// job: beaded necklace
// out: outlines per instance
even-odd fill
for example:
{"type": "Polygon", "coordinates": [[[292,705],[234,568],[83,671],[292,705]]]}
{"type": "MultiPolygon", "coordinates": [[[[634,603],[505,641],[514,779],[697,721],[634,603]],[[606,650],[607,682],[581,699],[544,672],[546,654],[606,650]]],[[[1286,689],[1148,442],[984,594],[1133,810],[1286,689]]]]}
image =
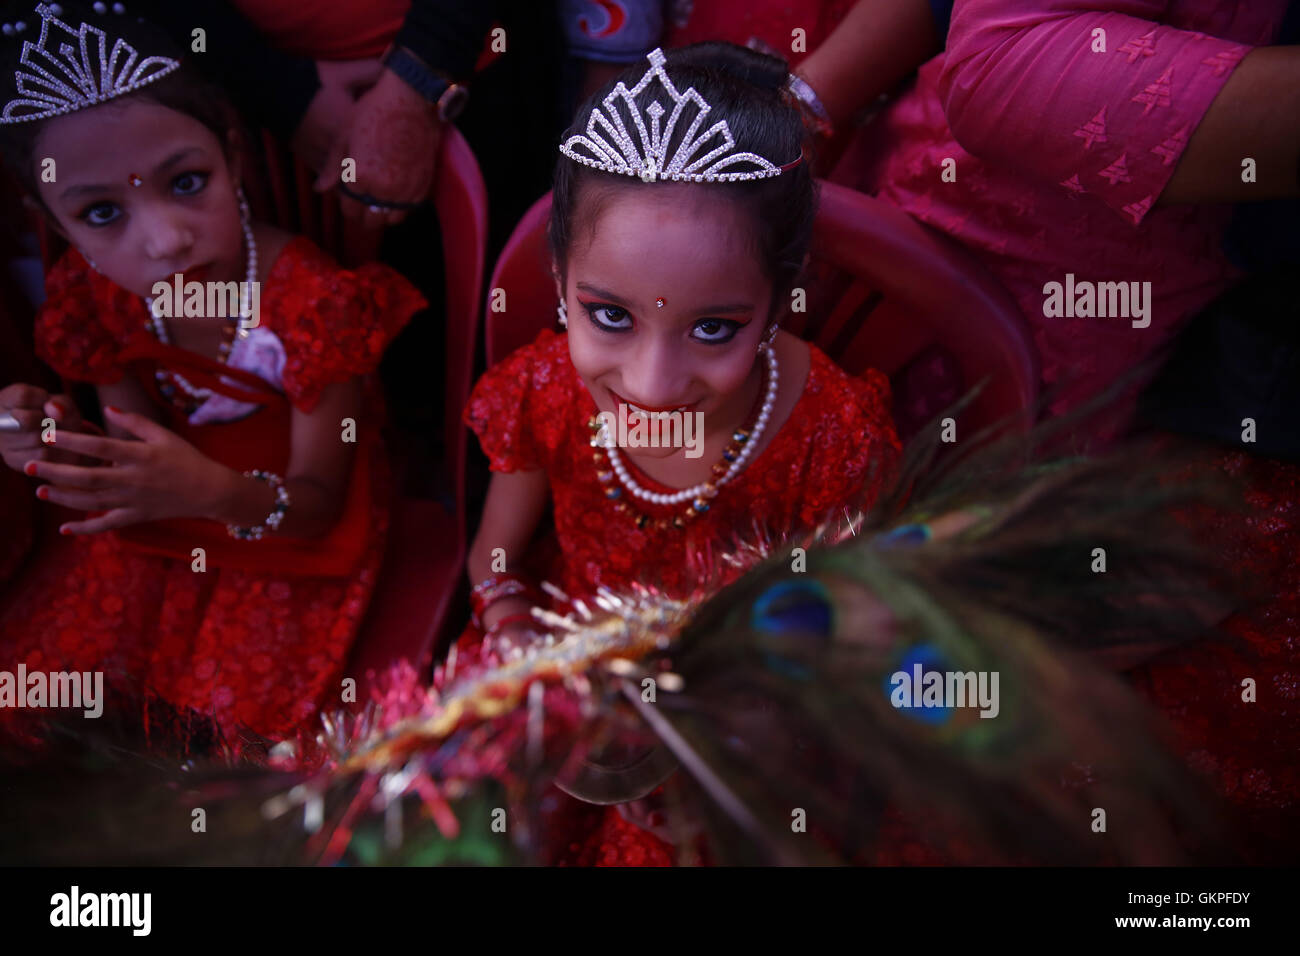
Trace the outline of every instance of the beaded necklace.
{"type": "MultiPolygon", "coordinates": [[[[684,528],[688,522],[709,510],[711,500],[718,495],[720,487],[734,480],[749,462],[770,420],[779,386],[779,369],[775,348],[768,343],[763,349],[766,354],[765,386],[743,426],[735,431],[720,460],[712,468],[713,478],[690,488],[670,493],[653,492],[643,488],[633,478],[614,443],[606,441],[604,451],[597,450],[593,455],[598,478],[605,487],[605,496],[613,502],[616,511],[631,515],[638,529],[684,528]],[[633,508],[624,498],[624,489],[636,498],[655,505],[675,505],[689,500],[692,504],[686,511],[671,518],[654,518],[633,508]]],[[[592,416],[587,425],[592,433],[590,445],[598,450],[602,444],[599,434],[602,424],[599,416],[592,416]]]]}

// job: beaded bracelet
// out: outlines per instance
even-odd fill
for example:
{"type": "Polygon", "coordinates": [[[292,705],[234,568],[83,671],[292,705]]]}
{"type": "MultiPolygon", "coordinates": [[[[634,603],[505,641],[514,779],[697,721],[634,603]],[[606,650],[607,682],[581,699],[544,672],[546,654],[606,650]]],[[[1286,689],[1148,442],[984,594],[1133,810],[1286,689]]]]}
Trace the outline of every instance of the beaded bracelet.
{"type": "Polygon", "coordinates": [[[525,595],[536,601],[540,598],[535,588],[524,577],[506,572],[492,575],[481,582],[472,589],[470,599],[472,614],[471,621],[476,628],[482,630],[482,615],[488,606],[506,598],[519,595],[525,595]]]}
{"type": "Polygon", "coordinates": [[[274,489],[276,500],[273,509],[261,525],[249,527],[227,524],[227,532],[231,537],[241,540],[260,540],[269,531],[274,531],[278,529],[291,503],[291,498],[282,478],[278,475],[260,470],[244,471],[243,476],[267,483],[274,489]]]}

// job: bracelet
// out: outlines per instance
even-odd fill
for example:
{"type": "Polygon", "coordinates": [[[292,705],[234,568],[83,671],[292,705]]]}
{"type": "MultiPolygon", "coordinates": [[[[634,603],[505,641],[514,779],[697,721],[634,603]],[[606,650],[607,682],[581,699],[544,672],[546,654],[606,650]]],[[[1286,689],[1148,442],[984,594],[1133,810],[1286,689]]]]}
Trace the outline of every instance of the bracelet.
{"type": "Polygon", "coordinates": [[[273,509],[261,525],[249,527],[226,524],[227,532],[231,537],[241,540],[260,540],[269,531],[274,531],[278,529],[291,503],[291,498],[282,478],[278,475],[260,470],[244,471],[243,476],[261,481],[271,485],[275,492],[276,500],[273,509]]]}
{"type": "Polygon", "coordinates": [[[508,573],[501,573],[492,575],[474,587],[471,592],[470,599],[472,613],[471,622],[477,628],[482,630],[482,614],[490,605],[508,597],[523,595],[527,596],[535,601],[539,599],[536,589],[523,577],[508,573]]]}
{"type": "Polygon", "coordinates": [[[436,111],[440,120],[444,122],[451,122],[461,114],[468,102],[468,89],[449,76],[431,67],[417,55],[403,46],[392,44],[381,58],[383,65],[431,105],[436,111]]]}
{"type": "Polygon", "coordinates": [[[787,82],[788,89],[794,97],[806,126],[813,135],[833,136],[834,128],[828,113],[814,89],[805,80],[791,72],[787,82]]]}
{"type": "Polygon", "coordinates": [[[343,195],[351,199],[369,206],[373,211],[388,210],[412,210],[423,206],[426,201],[410,202],[380,199],[369,194],[348,189],[346,185],[340,182],[335,186],[343,195]]]}
{"type": "Polygon", "coordinates": [[[532,615],[528,613],[518,613],[507,615],[493,624],[490,628],[483,632],[483,637],[488,638],[493,637],[501,630],[510,624],[522,621],[532,623],[533,621],[532,615]]]}

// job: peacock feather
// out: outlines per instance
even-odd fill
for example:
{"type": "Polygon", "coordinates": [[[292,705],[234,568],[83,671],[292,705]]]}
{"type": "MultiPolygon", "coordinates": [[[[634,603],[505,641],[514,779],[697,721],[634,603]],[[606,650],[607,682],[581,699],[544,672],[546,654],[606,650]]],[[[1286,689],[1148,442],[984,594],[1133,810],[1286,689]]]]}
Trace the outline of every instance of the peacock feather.
{"type": "MultiPolygon", "coordinates": [[[[57,779],[63,799],[45,803],[44,828],[54,807],[91,799],[122,771],[139,782],[138,798],[100,806],[134,808],[81,816],[95,830],[77,836],[99,862],[239,862],[470,863],[544,862],[548,857],[547,808],[557,787],[593,803],[619,803],[661,789],[682,857],[726,863],[869,863],[911,858],[901,845],[953,862],[1166,863],[1226,858],[1213,805],[1172,756],[1159,723],[1124,682],[1117,669],[1205,633],[1235,600],[1232,577],[1180,529],[1175,512],[1218,504],[1220,491],[1170,477],[1182,466],[1168,455],[1036,462],[1023,441],[1005,437],[937,463],[933,446],[910,450],[890,494],[868,507],[850,507],[805,533],[778,535],[760,526],[725,552],[696,555],[726,585],[674,600],[650,586],[578,600],[555,592],[561,609],[535,612],[546,633],[534,643],[494,656],[447,658],[435,688],[407,687],[400,706],[328,715],[310,746],[281,743],[250,768],[143,757],[118,745],[91,785],[68,787],[69,777],[34,772],[3,792],[8,808],[30,813],[57,779]],[[204,842],[184,833],[196,805],[224,835],[204,842]],[[163,836],[140,826],[149,818],[173,821],[163,836]]],[[[76,862],[67,847],[54,854],[20,838],[0,850],[6,860],[76,862]]]]}

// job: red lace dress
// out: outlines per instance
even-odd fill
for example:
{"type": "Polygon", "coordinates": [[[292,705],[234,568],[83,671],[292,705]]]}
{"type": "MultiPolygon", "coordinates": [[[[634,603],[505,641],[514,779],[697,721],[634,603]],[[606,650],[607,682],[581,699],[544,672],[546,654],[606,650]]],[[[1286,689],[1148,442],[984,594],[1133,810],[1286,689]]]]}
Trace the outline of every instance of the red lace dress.
{"type": "MultiPolygon", "coordinates": [[[[473,393],[464,418],[478,436],[494,472],[543,469],[550,483],[555,531],[553,545],[539,547],[532,563],[573,597],[591,595],[600,584],[619,592],[638,582],[656,586],[670,595],[686,597],[699,582],[697,568],[714,564],[706,559],[710,549],[727,550],[738,540],[753,537],[756,524],[774,533],[815,526],[864,491],[870,501],[885,485],[901,449],[889,415],[890,396],[887,378],[872,369],[859,379],[850,378],[817,348],[810,345],[811,364],[804,389],[786,422],[759,455],[714,500],[710,509],[682,529],[637,529],[632,516],[613,510],[593,461],[588,422],[598,409],[570,361],[567,337],[547,330],[532,344],[518,350],[483,376],[473,393]]],[[[556,862],[604,865],[669,863],[673,852],[654,836],[625,820],[614,807],[573,814],[572,838],[556,862]]],[[[458,641],[458,652],[471,655],[481,636],[471,628],[458,641]]],[[[674,515],[681,507],[644,505],[647,515],[674,515]]],[[[668,492],[674,490],[641,475],[636,480],[650,491],[668,492]]]]}
{"type": "MultiPolygon", "coordinates": [[[[381,412],[376,389],[368,385],[366,418],[357,423],[357,447],[347,503],[336,527],[321,539],[306,541],[273,534],[260,541],[234,541],[217,522],[194,519],[155,522],[91,536],[55,537],[0,597],[0,658],[33,671],[104,670],[105,679],[211,716],[228,737],[243,727],[270,737],[289,736],[311,720],[328,695],[337,694],[342,669],[373,590],[387,526],[387,478],[376,416],[381,412]],[[194,547],[205,548],[206,570],[194,571],[194,547]]],[[[326,387],[373,371],[386,345],[425,301],[407,281],[384,265],[344,271],[307,239],[290,240],[276,259],[262,288],[260,322],[282,345],[284,362],[278,386],[155,341],[145,330],[146,309],[140,300],[91,269],[74,249],[55,265],[47,279],[48,298],[36,321],[37,353],[60,374],[73,381],[108,385],[133,374],[163,409],[163,423],[212,457],[237,470],[260,468],[283,475],[289,457],[291,409],[310,412],[326,387]],[[242,398],[255,397],[259,407],[235,421],[195,425],[158,393],[153,374],[158,366],[180,369],[196,385],[207,370],[236,378],[242,398]]],[[[209,377],[213,389],[233,390],[209,377]]]]}
{"type": "MultiPolygon", "coordinates": [[[[559,555],[547,555],[546,576],[573,596],[590,595],[600,585],[624,591],[635,581],[655,585],[672,596],[687,596],[698,582],[695,557],[708,548],[724,548],[754,533],[755,522],[776,532],[812,526],[836,512],[870,481],[869,493],[879,492],[900,449],[889,414],[890,394],[886,377],[872,369],[860,379],[851,379],[817,348],[810,345],[811,364],[804,390],[785,424],[764,450],[713,501],[709,510],[682,529],[638,529],[632,517],[611,508],[593,460],[588,420],[599,411],[570,361],[567,337],[547,330],[533,344],[518,350],[484,375],[472,394],[464,419],[478,436],[494,472],[544,469],[550,485],[559,555]]],[[[683,510],[680,505],[662,507],[637,502],[647,515],[670,517],[683,510]]],[[[676,491],[641,474],[636,481],[648,490],[664,493],[676,491]]]]}

